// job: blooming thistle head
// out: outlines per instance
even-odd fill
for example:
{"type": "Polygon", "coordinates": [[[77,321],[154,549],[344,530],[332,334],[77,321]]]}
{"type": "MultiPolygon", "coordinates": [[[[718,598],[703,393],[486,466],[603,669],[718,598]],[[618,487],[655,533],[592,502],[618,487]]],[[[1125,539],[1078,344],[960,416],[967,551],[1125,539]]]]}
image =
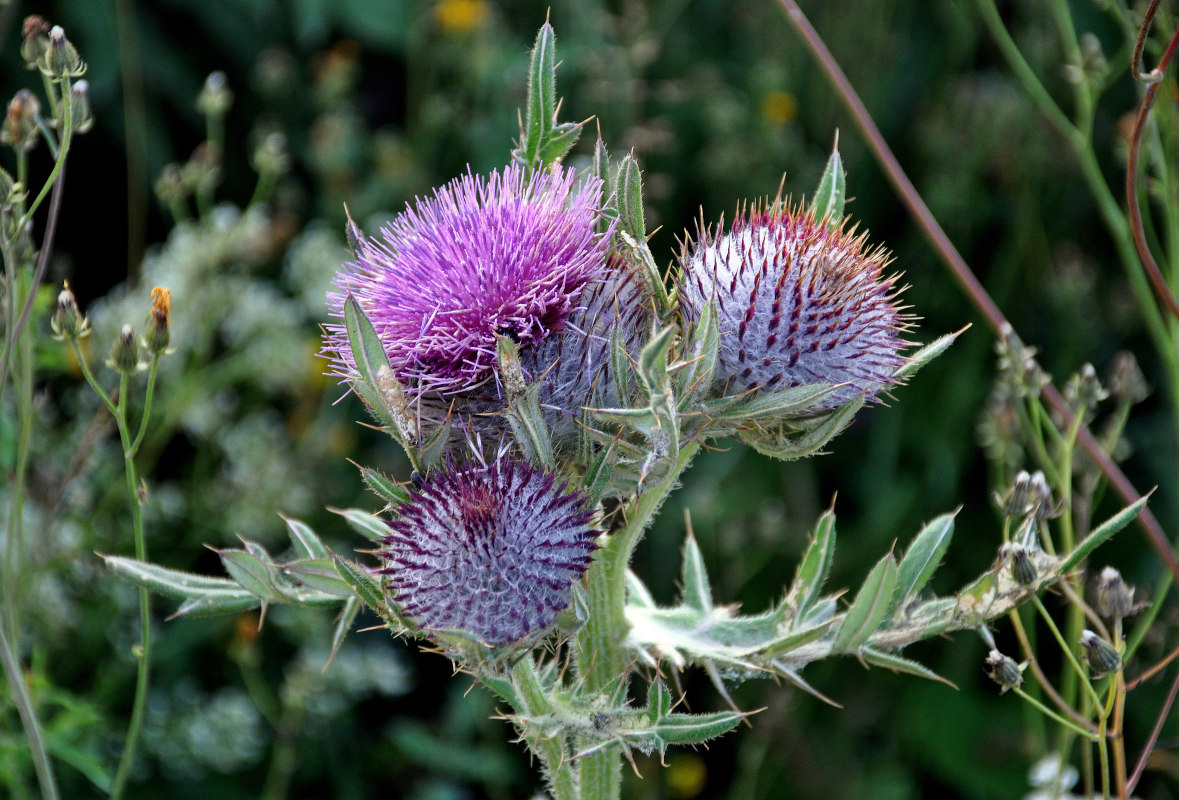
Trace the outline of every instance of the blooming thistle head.
{"type": "MultiPolygon", "coordinates": [[[[514,164],[485,178],[468,173],[435,191],[433,198],[419,199],[382,230],[380,239],[362,239],[354,262],[347,263],[334,281],[339,291],[327,294],[331,315],[342,318],[346,298],[353,295],[377,331],[397,378],[416,392],[461,393],[493,378],[496,361],[496,335],[506,335],[522,346],[536,345],[560,328],[575,311],[584,286],[603,275],[610,232],[598,232],[602,182],[591,176],[578,185],[575,170],[557,167],[527,175],[514,164]]],[[[325,354],[334,361],[335,374],[347,380],[356,366],[342,323],[326,325],[325,354]]]]}
{"type": "Polygon", "coordinates": [[[899,351],[908,344],[900,337],[910,324],[897,301],[896,277],[882,275],[889,258],[882,249],[866,249],[866,237],[842,227],[829,228],[803,206],[793,207],[776,203],[767,208],[758,206],[739,213],[726,234],[722,223],[715,233],[701,226],[694,246],[682,254],[681,308],[686,321],[696,322],[706,304],[714,304],[720,335],[715,379],[732,394],[754,389],[779,390],[801,385],[845,384],[819,405],[830,409],[860,396],[870,399],[895,382],[894,372],[905,362],[899,351]]]}
{"type": "Polygon", "coordinates": [[[490,646],[507,645],[544,630],[570,602],[572,585],[588,568],[598,532],[589,527],[591,515],[580,492],[569,492],[549,474],[501,457],[488,464],[465,465],[440,471],[401,506],[379,553],[389,586],[403,613],[427,630],[463,631],[490,646]]]}

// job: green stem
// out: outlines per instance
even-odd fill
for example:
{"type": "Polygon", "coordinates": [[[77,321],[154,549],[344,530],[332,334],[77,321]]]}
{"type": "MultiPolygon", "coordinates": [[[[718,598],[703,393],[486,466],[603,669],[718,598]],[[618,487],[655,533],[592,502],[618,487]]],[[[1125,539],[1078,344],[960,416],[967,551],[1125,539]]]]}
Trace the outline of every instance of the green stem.
{"type": "Polygon", "coordinates": [[[1013,687],[1012,691],[1025,701],[1034,707],[1046,716],[1052,719],[1062,726],[1089,740],[1095,740],[1094,734],[1080,727],[1070,719],[1059,714],[1019,687],[1013,687]]]}
{"type": "MultiPolygon", "coordinates": [[[[656,512],[678,483],[680,477],[698,451],[700,445],[694,442],[684,446],[667,476],[632,499],[624,506],[625,526],[610,535],[589,569],[587,596],[590,617],[578,640],[578,668],[585,677],[587,690],[591,693],[610,693],[612,703],[625,700],[630,657],[624,645],[629,626],[625,618],[626,578],[631,556],[656,512]]],[[[621,794],[621,761],[618,751],[611,749],[586,756],[579,761],[581,800],[616,800],[621,794]]]]}
{"type": "MultiPolygon", "coordinates": [[[[1094,704],[1094,708],[1100,708],[1102,704],[1091,683],[1088,679],[1087,673],[1074,654],[1073,648],[1064,638],[1042,602],[1037,595],[1032,595],[1032,601],[1051,631],[1059,646],[1069,662],[1073,670],[1080,679],[1090,700],[1094,704]]],[[[1065,693],[1066,699],[1071,699],[1065,693]]]]}
{"type": "MultiPolygon", "coordinates": [[[[579,796],[578,771],[571,763],[567,763],[563,737],[533,737],[528,740],[529,749],[538,757],[546,783],[556,800],[574,800],[579,796]]],[[[540,683],[532,655],[527,653],[512,666],[511,677],[518,712],[523,716],[537,717],[547,712],[550,706],[549,699],[540,683]]]]}
{"type": "Polygon", "coordinates": [[[9,633],[5,628],[4,618],[0,616],[0,658],[6,678],[11,689],[13,701],[17,708],[31,753],[35,771],[41,788],[43,800],[56,800],[60,797],[54,774],[44,742],[36,712],[15,653],[9,642],[9,633]]]}

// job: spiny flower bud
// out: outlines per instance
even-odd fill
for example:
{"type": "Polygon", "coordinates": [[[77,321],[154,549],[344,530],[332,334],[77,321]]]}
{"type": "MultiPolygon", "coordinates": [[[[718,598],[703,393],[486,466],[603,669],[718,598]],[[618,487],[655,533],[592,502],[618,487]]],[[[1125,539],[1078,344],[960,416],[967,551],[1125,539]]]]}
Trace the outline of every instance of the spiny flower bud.
{"type": "Polygon", "coordinates": [[[1027,664],[1020,664],[995,649],[991,649],[986,659],[987,675],[1001,687],[1001,694],[1013,688],[1017,688],[1023,683],[1023,671],[1027,664]]]}
{"type": "Polygon", "coordinates": [[[150,353],[157,355],[164,353],[167,349],[170,342],[170,319],[171,293],[167,288],[155,287],[151,292],[152,306],[147,319],[147,328],[143,344],[150,353]]]}
{"type": "Polygon", "coordinates": [[[49,46],[39,65],[41,72],[48,77],[56,81],[62,81],[74,78],[78,78],[85,74],[87,67],[75,47],[68,39],[60,26],[54,26],[49,33],[49,46]]]}
{"type": "Polygon", "coordinates": [[[72,85],[70,92],[71,98],[71,123],[75,134],[84,134],[93,128],[94,120],[89,94],[89,86],[87,80],[81,80],[72,85]]]}
{"type": "Polygon", "coordinates": [[[184,180],[181,167],[174,163],[168,163],[162,170],[154,185],[154,189],[157,197],[164,206],[170,208],[176,204],[181,203],[189,196],[190,191],[184,180]]]}
{"type": "Polygon", "coordinates": [[[1005,517],[1012,519],[1026,514],[1031,508],[1029,497],[1031,485],[1031,476],[1026,470],[1021,470],[1016,476],[1005,498],[1000,498],[996,492],[994,497],[1002,509],[1005,517]]]}
{"type": "Polygon", "coordinates": [[[20,52],[27,69],[33,70],[38,69],[49,49],[49,25],[43,18],[37,15],[29,15],[24,19],[22,27],[22,43],[20,52]]]}
{"type": "MultiPolygon", "coordinates": [[[[342,319],[346,296],[353,295],[376,329],[398,379],[408,385],[447,394],[469,390],[494,378],[497,335],[510,336],[519,347],[534,346],[560,330],[578,307],[583,288],[604,275],[609,236],[597,232],[601,182],[591,177],[578,182],[575,170],[557,167],[527,175],[515,164],[487,178],[469,173],[436,191],[432,199],[417,201],[381,231],[381,240],[364,239],[355,262],[346,264],[334,282],[340,291],[328,294],[330,314],[342,319]]],[[[347,381],[354,372],[354,360],[343,324],[326,325],[325,354],[334,360],[335,374],[347,381]]]]}
{"type": "Polygon", "coordinates": [[[55,338],[68,341],[87,337],[90,332],[90,324],[80,311],[75,297],[66,281],[57,299],[57,306],[50,322],[55,338]]]}
{"type": "Polygon", "coordinates": [[[714,306],[721,336],[715,378],[731,395],[753,389],[778,390],[800,385],[845,384],[819,406],[830,409],[861,395],[869,400],[895,383],[895,371],[905,362],[899,351],[908,344],[900,337],[910,324],[897,301],[896,276],[882,276],[889,257],[882,249],[866,250],[866,237],[843,228],[829,229],[803,207],[789,208],[777,204],[740,213],[727,232],[700,229],[694,247],[682,253],[681,309],[686,322],[695,325],[707,303],[714,306]]]}
{"type": "Polygon", "coordinates": [[[139,353],[139,344],[133,326],[129,324],[125,324],[122,329],[112,348],[110,357],[106,362],[108,366],[124,374],[136,372],[140,368],[139,353]]]}
{"type": "Polygon", "coordinates": [[[545,630],[570,602],[572,583],[583,575],[590,562],[597,534],[590,526],[591,514],[582,495],[556,483],[555,477],[523,463],[500,459],[488,464],[447,468],[410,494],[410,500],[401,506],[380,552],[390,589],[402,611],[427,631],[462,631],[490,646],[507,645],[545,630]]]}
{"type": "Polygon", "coordinates": [[[208,142],[197,145],[188,161],[181,168],[182,179],[187,189],[198,194],[211,190],[219,182],[221,174],[220,165],[221,155],[218,147],[208,142]]]}
{"type": "Polygon", "coordinates": [[[218,118],[225,116],[233,102],[233,92],[229,89],[226,74],[221,71],[214,71],[208,75],[196,102],[197,110],[207,117],[218,118]]]}
{"type": "Polygon", "coordinates": [[[1031,477],[1028,489],[1028,497],[1029,511],[1036,520],[1052,519],[1058,516],[1061,510],[1054,505],[1051,489],[1043,472],[1038,470],[1031,477]]]}
{"type": "Polygon", "coordinates": [[[1082,631],[1080,641],[1086,660],[1093,672],[1095,677],[1120,670],[1122,665],[1122,657],[1115,647],[1092,631],[1087,629],[1082,631]]]}
{"type": "Polygon", "coordinates": [[[1019,543],[1011,543],[1008,548],[1008,552],[1011,562],[1012,574],[1016,581],[1022,585],[1031,585],[1037,578],[1037,569],[1029,551],[1025,546],[1019,543]]]}
{"type": "Polygon", "coordinates": [[[262,138],[254,150],[252,158],[252,166],[259,174],[273,178],[286,173],[290,167],[290,159],[285,135],[279,132],[271,132],[262,138]]]}
{"type": "Polygon", "coordinates": [[[1096,588],[1097,610],[1103,617],[1113,620],[1119,620],[1131,615],[1137,611],[1134,601],[1134,587],[1126,584],[1119,571],[1112,567],[1107,566],[1102,571],[1098,579],[1096,588]]]}
{"type": "Polygon", "coordinates": [[[15,94],[8,106],[3,128],[0,132],[0,141],[13,146],[18,151],[28,152],[36,145],[40,132],[38,122],[41,111],[41,102],[30,90],[22,89],[15,94]]]}

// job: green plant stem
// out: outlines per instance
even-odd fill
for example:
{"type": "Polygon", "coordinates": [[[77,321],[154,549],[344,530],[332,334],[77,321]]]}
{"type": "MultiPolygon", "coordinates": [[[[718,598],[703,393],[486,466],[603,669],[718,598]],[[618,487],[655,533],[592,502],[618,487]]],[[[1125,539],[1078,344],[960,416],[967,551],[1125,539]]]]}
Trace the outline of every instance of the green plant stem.
{"type": "Polygon", "coordinates": [[[34,706],[23,676],[16,653],[9,643],[9,633],[5,628],[4,620],[0,616],[0,660],[21,720],[42,794],[43,800],[56,800],[60,797],[52,767],[44,742],[34,706]]]}
{"type": "MultiPolygon", "coordinates": [[[[5,613],[10,646],[14,651],[18,650],[20,593],[18,584],[21,576],[19,566],[23,560],[24,536],[23,528],[25,484],[32,441],[33,415],[33,366],[32,337],[27,330],[13,343],[17,353],[13,366],[17,413],[17,442],[10,502],[4,565],[4,591],[5,613]]],[[[21,275],[18,271],[12,287],[14,294],[21,295],[21,275]]]]}
{"type": "MultiPolygon", "coordinates": [[[[138,491],[139,479],[134,459],[135,450],[142,435],[142,422],[139,436],[133,441],[127,419],[127,407],[130,384],[130,374],[121,373],[117,403],[113,402],[97,381],[83,355],[78,341],[74,339],[71,343],[84,377],[114,417],[117,425],[123,450],[126,484],[131,514],[136,558],[142,561],[148,560],[141,504],[138,491]]],[[[135,695],[123,752],[114,778],[110,797],[114,800],[123,797],[139,742],[149,686],[152,645],[150,618],[150,597],[147,589],[140,587],[139,594],[141,643],[135,654],[138,663],[135,695]]],[[[156,374],[157,354],[152,361],[147,392],[149,398],[152,394],[156,374]]]]}
{"type": "Polygon", "coordinates": [[[1080,727],[1074,722],[1066,717],[1059,714],[1019,687],[1013,687],[1012,691],[1023,700],[1030,704],[1042,713],[1062,726],[1091,741],[1096,741],[1097,737],[1091,732],[1080,727]]]}
{"type": "MultiPolygon", "coordinates": [[[[1065,655],[1075,673],[1080,677],[1082,683],[1085,687],[1090,700],[1096,709],[1101,707],[1101,702],[1088,679],[1087,673],[1074,654],[1073,649],[1061,634],[1058,628],[1040,599],[1037,595],[1033,595],[1031,599],[1036,608],[1048,626],[1062,651],[1065,655]]],[[[1069,699],[1066,691],[1065,698],[1069,699]]]]}
{"type": "MultiPolygon", "coordinates": [[[[540,762],[543,775],[556,800],[574,800],[579,797],[579,770],[566,762],[563,737],[536,737],[528,740],[528,745],[540,762]]],[[[539,717],[549,710],[549,700],[539,680],[532,654],[526,654],[515,663],[511,671],[511,682],[514,690],[518,713],[531,717],[539,717]]]]}
{"type": "MultiPolygon", "coordinates": [[[[626,577],[632,554],[650,522],[698,451],[700,445],[694,442],[684,446],[667,476],[632,499],[624,505],[625,525],[607,537],[589,570],[587,597],[590,617],[578,640],[578,668],[585,677],[588,692],[609,694],[613,703],[625,699],[630,658],[623,645],[629,628],[625,617],[626,577]]],[[[621,759],[617,750],[607,749],[582,758],[579,762],[581,800],[617,800],[621,791],[621,759]]]]}

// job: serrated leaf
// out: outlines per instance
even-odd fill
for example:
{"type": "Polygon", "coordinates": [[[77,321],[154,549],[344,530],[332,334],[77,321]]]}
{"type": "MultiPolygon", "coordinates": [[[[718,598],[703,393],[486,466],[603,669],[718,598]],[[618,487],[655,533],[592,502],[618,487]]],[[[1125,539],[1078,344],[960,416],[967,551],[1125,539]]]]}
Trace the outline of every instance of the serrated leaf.
{"type": "Polygon", "coordinates": [[[748,716],[745,712],[733,711],[704,714],[671,713],[663,717],[646,732],[656,740],[661,751],[668,745],[698,745],[729,732],[748,716]]]}
{"type": "Polygon", "coordinates": [[[307,587],[321,593],[344,598],[350,597],[353,593],[350,587],[339,575],[330,555],[323,558],[298,560],[284,566],[285,571],[307,587]]]}
{"type": "Polygon", "coordinates": [[[681,411],[686,410],[688,403],[694,398],[703,394],[710,388],[714,370],[719,351],[719,332],[716,321],[716,315],[712,303],[703,306],[696,324],[692,330],[691,339],[690,360],[682,366],[679,373],[680,379],[681,411]]]}
{"type": "Polygon", "coordinates": [[[342,517],[352,529],[371,542],[380,544],[389,534],[388,526],[383,519],[360,509],[338,509],[329,507],[329,511],[342,517]]]}
{"type": "Polygon", "coordinates": [[[777,658],[822,637],[835,620],[829,618],[825,622],[777,636],[773,641],[760,648],[758,654],[767,658],[772,659],[777,658]]]}
{"type": "Polygon", "coordinates": [[[601,449],[589,462],[582,484],[583,488],[588,494],[588,504],[590,508],[596,508],[608,485],[613,471],[612,455],[614,451],[614,440],[605,445],[601,449]]]}
{"type": "Polygon", "coordinates": [[[280,515],[288,527],[288,534],[294,548],[300,559],[330,559],[330,552],[310,526],[298,520],[280,515]]]}
{"type": "Polygon", "coordinates": [[[753,393],[746,399],[712,415],[719,422],[735,422],[765,419],[780,419],[789,415],[811,412],[822,402],[843,387],[839,384],[823,384],[792,387],[781,391],[753,393]]]}
{"type": "Polygon", "coordinates": [[[863,647],[859,652],[860,657],[869,664],[885,668],[895,672],[904,673],[939,682],[951,687],[957,689],[955,684],[918,662],[905,658],[897,654],[879,650],[871,647],[863,647]]]}
{"type": "Polygon", "coordinates": [[[389,505],[396,506],[409,500],[409,492],[404,486],[380,472],[371,468],[360,466],[361,476],[368,488],[389,505]]]}
{"type": "Polygon", "coordinates": [[[271,578],[269,565],[256,554],[246,550],[227,548],[216,550],[228,574],[249,592],[266,601],[281,601],[285,598],[276,588],[271,578]]]}
{"type": "Polygon", "coordinates": [[[338,617],[334,628],[329,661],[335,657],[352,627],[362,607],[361,601],[356,595],[352,595],[346,601],[338,617]]]}
{"type": "Polygon", "coordinates": [[[797,569],[786,598],[786,604],[795,609],[799,618],[805,617],[808,610],[819,597],[824,583],[829,573],[833,560],[836,538],[834,509],[829,509],[818,519],[811,542],[797,569]]]}
{"type": "Polygon", "coordinates": [[[851,653],[859,649],[878,628],[890,609],[898,578],[898,565],[890,552],[876,564],[864,582],[850,608],[845,613],[833,640],[832,649],[834,653],[851,653]]]}
{"type": "Polygon", "coordinates": [[[101,555],[105,563],[115,574],[149,590],[170,597],[185,598],[216,593],[236,595],[243,591],[239,583],[227,578],[206,576],[167,568],[158,565],[124,557],[101,555]]]}
{"type": "Polygon", "coordinates": [[[944,335],[923,347],[907,358],[904,364],[894,373],[894,377],[899,380],[910,377],[928,363],[945,351],[967,328],[964,328],[953,333],[944,335]]]}
{"type": "Polygon", "coordinates": [[[944,514],[927,523],[917,535],[900,562],[898,575],[897,598],[901,603],[913,597],[925,587],[939,565],[949,546],[954,531],[954,515],[944,514]]]}
{"type": "Polygon", "coordinates": [[[1144,496],[1115,514],[1095,529],[1068,554],[1061,562],[1056,571],[1057,575],[1064,576],[1074,569],[1098,547],[1134,520],[1146,504],[1150,495],[1144,496]]]}
{"type": "Polygon", "coordinates": [[[526,389],[509,407],[506,414],[516,439],[523,451],[526,458],[535,465],[555,469],[556,463],[548,426],[545,421],[539,405],[539,384],[534,384],[526,389]]]}
{"type": "Polygon", "coordinates": [[[368,570],[353,561],[336,556],[335,565],[341,576],[353,589],[357,597],[368,607],[387,620],[392,614],[392,620],[405,627],[410,627],[409,623],[401,616],[386,597],[377,580],[368,570]]]}
{"type": "Polygon", "coordinates": [[[647,717],[654,724],[671,712],[672,704],[671,694],[662,680],[656,679],[649,684],[647,698],[647,717]]]}
{"type": "Polygon", "coordinates": [[[711,613],[713,606],[710,584],[702,555],[693,535],[689,531],[684,544],[681,576],[682,588],[682,598],[685,605],[704,614],[711,613]]]}
{"type": "Polygon", "coordinates": [[[646,395],[649,400],[654,396],[667,394],[670,388],[667,367],[667,356],[677,331],[676,325],[668,325],[656,333],[641,349],[638,361],[638,374],[646,395]]]}
{"type": "Polygon", "coordinates": [[[838,148],[838,136],[812,200],[812,208],[816,221],[826,221],[828,227],[833,229],[839,226],[843,219],[846,194],[846,177],[838,148]]]}
{"type": "Polygon", "coordinates": [[[632,236],[624,230],[618,230],[617,235],[625,247],[624,252],[639,269],[639,274],[650,291],[655,302],[655,310],[658,319],[665,319],[672,310],[672,297],[663,281],[663,278],[645,241],[639,240],[632,236]]]}
{"type": "Polygon", "coordinates": [[[641,171],[633,154],[627,154],[618,167],[615,182],[615,201],[618,207],[620,228],[637,241],[645,241],[646,232],[642,202],[642,182],[641,171]]]}
{"type": "Polygon", "coordinates": [[[656,609],[656,604],[649,590],[638,576],[633,571],[627,570],[627,602],[628,606],[634,606],[638,608],[649,609],[656,609]]]}
{"type": "Polygon", "coordinates": [[[204,617],[235,613],[239,613],[259,607],[263,604],[263,600],[243,589],[239,589],[237,595],[223,594],[212,594],[191,597],[185,600],[169,618],[190,617],[204,617]]]}

